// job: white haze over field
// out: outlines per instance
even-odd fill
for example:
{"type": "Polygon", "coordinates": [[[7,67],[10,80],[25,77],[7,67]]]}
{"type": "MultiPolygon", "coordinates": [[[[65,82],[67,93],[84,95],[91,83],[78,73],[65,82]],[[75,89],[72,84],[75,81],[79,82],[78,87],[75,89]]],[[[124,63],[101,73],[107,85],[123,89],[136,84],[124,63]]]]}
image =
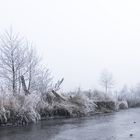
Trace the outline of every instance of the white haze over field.
{"type": "Polygon", "coordinates": [[[80,86],[84,89],[99,87],[99,79],[101,71],[105,68],[112,72],[116,81],[116,87],[120,87],[127,83],[130,86],[135,86],[140,80],[140,0],[131,1],[133,0],[116,0],[118,1],[110,0],[21,0],[0,0],[0,33],[12,26],[14,30],[19,32],[24,35],[35,44],[39,55],[43,58],[43,62],[50,68],[55,79],[65,78],[63,89],[66,90],[74,89],[80,86]]]}

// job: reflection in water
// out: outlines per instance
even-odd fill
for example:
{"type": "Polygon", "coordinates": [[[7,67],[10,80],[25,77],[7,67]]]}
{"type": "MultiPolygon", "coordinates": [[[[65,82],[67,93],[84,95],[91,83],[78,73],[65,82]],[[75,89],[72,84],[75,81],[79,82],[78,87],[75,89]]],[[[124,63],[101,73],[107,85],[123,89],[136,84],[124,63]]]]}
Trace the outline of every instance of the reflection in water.
{"type": "Polygon", "coordinates": [[[0,140],[129,140],[130,138],[130,133],[134,133],[133,139],[140,139],[139,129],[140,125],[140,119],[139,115],[140,113],[140,109],[128,109],[130,110],[121,111],[116,113],[104,115],[98,115],[90,117],[81,118],[65,119],[58,119],[52,120],[42,121],[38,123],[23,127],[22,126],[18,127],[6,128],[0,128],[0,140]],[[135,124],[132,122],[134,121],[138,122],[135,124]]]}

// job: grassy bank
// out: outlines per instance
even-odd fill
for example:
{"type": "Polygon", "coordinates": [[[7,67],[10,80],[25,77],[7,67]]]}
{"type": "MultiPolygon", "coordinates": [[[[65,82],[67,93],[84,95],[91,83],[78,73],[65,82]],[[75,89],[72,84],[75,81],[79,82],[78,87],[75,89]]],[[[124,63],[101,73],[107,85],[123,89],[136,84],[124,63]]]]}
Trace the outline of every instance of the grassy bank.
{"type": "Polygon", "coordinates": [[[59,98],[56,96],[51,92],[47,94],[45,98],[44,97],[43,99],[41,94],[33,93],[26,96],[24,95],[13,95],[11,94],[1,95],[0,100],[0,125],[26,125],[29,123],[35,123],[40,120],[43,119],[61,117],[75,117],[88,116],[92,114],[92,115],[98,113],[108,113],[119,110],[120,109],[124,109],[128,108],[128,106],[127,101],[120,101],[116,100],[113,96],[106,95],[105,93],[101,92],[94,90],[96,91],[82,91],[72,92],[65,94],[59,94],[59,98]]]}

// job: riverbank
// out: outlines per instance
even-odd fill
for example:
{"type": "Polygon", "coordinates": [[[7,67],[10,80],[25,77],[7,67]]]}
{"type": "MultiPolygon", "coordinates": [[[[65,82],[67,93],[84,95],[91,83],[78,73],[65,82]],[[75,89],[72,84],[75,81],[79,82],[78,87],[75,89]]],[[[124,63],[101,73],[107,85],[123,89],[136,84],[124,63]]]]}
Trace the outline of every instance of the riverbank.
{"type": "Polygon", "coordinates": [[[81,91],[66,93],[54,93],[50,92],[44,95],[36,93],[32,93],[28,95],[22,95],[16,94],[18,95],[9,94],[0,97],[0,125],[3,126],[10,126],[27,125],[30,123],[36,123],[41,120],[53,118],[76,118],[98,114],[105,113],[109,113],[117,111],[121,109],[125,109],[133,107],[137,107],[139,104],[139,100],[134,100],[134,98],[115,98],[110,94],[105,94],[104,92],[100,92],[100,91],[95,90],[93,91],[81,91]]]}
{"type": "Polygon", "coordinates": [[[53,118],[76,118],[86,116],[90,116],[96,114],[104,113],[108,113],[116,111],[120,109],[124,109],[129,107],[122,102],[114,101],[110,98],[108,97],[104,98],[105,100],[103,101],[99,100],[99,96],[97,102],[97,94],[96,96],[96,100],[95,102],[95,97],[88,96],[83,94],[77,94],[69,96],[69,95],[65,96],[61,96],[62,98],[57,98],[51,94],[46,95],[48,96],[46,102],[41,99],[39,95],[33,94],[31,94],[27,96],[10,96],[6,98],[8,99],[3,100],[3,108],[1,108],[0,113],[0,125],[3,126],[10,126],[27,125],[30,123],[35,123],[41,120],[53,118]],[[124,108],[119,108],[122,106],[120,106],[122,103],[123,107],[124,108]]]}

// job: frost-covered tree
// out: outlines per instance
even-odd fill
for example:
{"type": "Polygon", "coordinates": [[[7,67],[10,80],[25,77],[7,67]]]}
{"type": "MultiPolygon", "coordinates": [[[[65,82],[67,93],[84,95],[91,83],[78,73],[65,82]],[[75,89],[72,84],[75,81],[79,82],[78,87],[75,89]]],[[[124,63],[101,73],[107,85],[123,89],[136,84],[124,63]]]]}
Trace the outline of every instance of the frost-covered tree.
{"type": "Polygon", "coordinates": [[[27,72],[27,74],[25,74],[27,83],[27,90],[30,91],[34,90],[34,88],[32,88],[36,85],[34,85],[35,81],[34,80],[37,76],[39,72],[38,70],[39,64],[39,60],[40,62],[39,58],[35,52],[35,50],[31,47],[30,46],[32,45],[29,45],[28,50],[27,55],[28,56],[26,61],[27,61],[26,65],[27,64],[25,68],[27,72]]]}
{"type": "Polygon", "coordinates": [[[34,50],[30,49],[29,43],[22,37],[18,34],[16,34],[11,30],[8,31],[5,31],[3,35],[0,38],[0,76],[3,81],[11,91],[15,94],[18,92],[20,92],[21,86],[21,76],[25,76],[29,83],[28,84],[28,89],[30,89],[30,85],[32,76],[35,66],[37,63],[38,62],[36,58],[33,54],[34,54],[34,50]]]}
{"type": "Polygon", "coordinates": [[[36,75],[37,76],[33,77],[33,79],[32,83],[33,81],[32,88],[33,89],[38,92],[39,92],[43,95],[46,94],[51,91],[53,86],[52,79],[53,79],[49,70],[50,69],[44,68],[39,68],[37,71],[36,75]]]}
{"type": "Polygon", "coordinates": [[[105,93],[108,93],[108,90],[113,87],[115,83],[113,77],[111,73],[106,70],[104,70],[101,74],[100,81],[100,85],[104,87],[105,89],[105,93]]]}

